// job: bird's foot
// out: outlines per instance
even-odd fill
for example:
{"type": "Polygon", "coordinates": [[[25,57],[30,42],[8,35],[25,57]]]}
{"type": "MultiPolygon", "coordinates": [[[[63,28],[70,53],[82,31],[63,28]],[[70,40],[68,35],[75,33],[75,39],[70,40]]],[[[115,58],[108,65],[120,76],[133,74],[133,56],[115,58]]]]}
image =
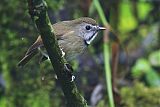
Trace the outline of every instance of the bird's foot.
{"type": "Polygon", "coordinates": [[[66,56],[65,55],[65,53],[61,47],[60,49],[62,53],[62,57],[66,56]]]}
{"type": "Polygon", "coordinates": [[[50,59],[47,53],[40,49],[42,48],[38,47],[38,49],[42,55],[48,59],[49,61],[50,59]]]}
{"type": "Polygon", "coordinates": [[[72,66],[70,64],[66,64],[65,63],[64,68],[67,73],[68,78],[69,77],[70,82],[73,82],[75,78],[75,77],[72,72],[73,70],[72,66]]]}

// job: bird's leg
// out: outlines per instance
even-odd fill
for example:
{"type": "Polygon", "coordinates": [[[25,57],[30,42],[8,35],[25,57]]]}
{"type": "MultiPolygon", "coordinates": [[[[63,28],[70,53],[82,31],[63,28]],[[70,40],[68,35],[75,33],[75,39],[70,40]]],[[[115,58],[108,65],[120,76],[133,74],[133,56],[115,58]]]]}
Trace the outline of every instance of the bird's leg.
{"type": "Polygon", "coordinates": [[[39,64],[40,64],[49,58],[45,57],[47,56],[41,55],[39,60],[39,64]]]}
{"type": "MultiPolygon", "coordinates": [[[[67,73],[67,77],[68,75],[71,80],[69,81],[73,82],[75,78],[75,77],[72,72],[73,72],[73,69],[71,65],[67,63],[67,61],[65,59],[64,69],[67,73]]],[[[65,51],[64,53],[63,48],[60,48],[62,53],[62,57],[63,59],[65,55],[65,51]]]]}
{"type": "Polygon", "coordinates": [[[43,56],[45,56],[49,61],[50,59],[49,57],[48,54],[43,51],[42,51],[40,47],[38,47],[38,49],[43,56]]]}
{"type": "MultiPolygon", "coordinates": [[[[65,62],[68,62],[66,61],[65,60],[64,69],[67,73],[67,76],[69,76],[71,82],[73,82],[75,78],[75,77],[72,72],[73,72],[73,69],[71,65],[65,62]]],[[[49,55],[48,57],[48,53],[47,55],[44,51],[43,52],[39,46],[38,49],[42,55],[48,59],[49,60],[50,60],[49,55]]],[[[65,53],[61,47],[62,57],[66,56],[65,55],[65,53]]],[[[43,60],[43,57],[42,58],[43,60]]],[[[57,77],[56,76],[56,78],[57,78],[57,77]]]]}
{"type": "Polygon", "coordinates": [[[64,69],[67,73],[67,76],[69,76],[71,82],[73,82],[75,78],[75,77],[72,72],[73,72],[73,69],[71,65],[67,63],[65,64],[64,65],[64,69]]]}

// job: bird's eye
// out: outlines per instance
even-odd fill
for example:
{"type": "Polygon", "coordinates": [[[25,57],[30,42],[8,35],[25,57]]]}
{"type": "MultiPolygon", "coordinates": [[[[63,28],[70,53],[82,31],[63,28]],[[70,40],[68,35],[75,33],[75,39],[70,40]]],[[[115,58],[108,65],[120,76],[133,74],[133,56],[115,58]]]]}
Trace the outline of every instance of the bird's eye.
{"type": "Polygon", "coordinates": [[[90,30],[91,28],[92,27],[88,25],[84,28],[86,28],[86,30],[90,30]]]}

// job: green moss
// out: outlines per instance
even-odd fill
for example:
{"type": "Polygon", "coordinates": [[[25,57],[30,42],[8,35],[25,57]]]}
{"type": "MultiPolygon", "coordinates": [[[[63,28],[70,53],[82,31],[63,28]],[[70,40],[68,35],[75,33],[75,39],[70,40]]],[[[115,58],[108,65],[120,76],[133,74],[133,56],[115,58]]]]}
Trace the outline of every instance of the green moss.
{"type": "Polygon", "coordinates": [[[125,87],[121,89],[122,102],[127,106],[124,107],[159,107],[160,103],[160,88],[158,87],[150,88],[145,86],[141,83],[134,83],[136,84],[132,87],[125,87]]]}

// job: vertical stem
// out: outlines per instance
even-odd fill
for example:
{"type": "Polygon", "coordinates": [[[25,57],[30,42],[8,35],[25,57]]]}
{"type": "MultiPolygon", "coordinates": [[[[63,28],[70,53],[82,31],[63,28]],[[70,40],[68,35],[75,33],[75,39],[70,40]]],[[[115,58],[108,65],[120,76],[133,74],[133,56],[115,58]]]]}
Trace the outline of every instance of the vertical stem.
{"type": "MultiPolygon", "coordinates": [[[[104,37],[104,56],[105,68],[105,72],[107,87],[109,102],[109,107],[115,107],[114,102],[112,88],[111,73],[110,65],[109,60],[110,59],[109,52],[109,45],[107,40],[105,39],[108,37],[104,37]]],[[[105,17],[104,13],[100,4],[98,0],[93,0],[95,6],[102,21],[103,25],[104,25],[108,28],[107,31],[108,29],[107,35],[109,31],[109,25],[105,17]]],[[[105,36],[107,36],[106,34],[105,36]]]]}
{"type": "Polygon", "coordinates": [[[104,54],[105,68],[105,73],[107,86],[109,101],[110,105],[109,103],[110,107],[114,107],[113,95],[112,90],[112,85],[111,76],[111,72],[109,60],[109,55],[110,57],[109,52],[109,45],[106,41],[106,43],[104,43],[104,54]]]}
{"type": "Polygon", "coordinates": [[[104,13],[100,4],[98,0],[93,0],[95,6],[101,19],[102,23],[106,26],[108,26],[109,25],[105,17],[104,13]]]}

